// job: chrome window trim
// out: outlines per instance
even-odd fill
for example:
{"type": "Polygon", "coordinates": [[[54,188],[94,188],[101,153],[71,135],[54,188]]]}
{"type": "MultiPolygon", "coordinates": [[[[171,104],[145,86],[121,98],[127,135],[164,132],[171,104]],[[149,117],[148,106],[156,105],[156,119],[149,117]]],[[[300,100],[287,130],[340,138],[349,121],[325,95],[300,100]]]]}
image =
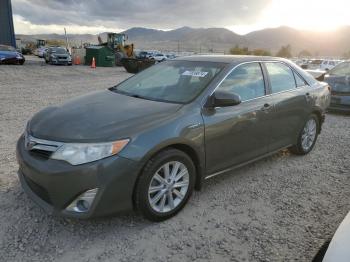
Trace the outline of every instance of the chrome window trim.
{"type": "MultiPolygon", "coordinates": [[[[211,96],[220,86],[233,71],[237,68],[242,65],[256,63],[258,63],[260,67],[261,67],[260,63],[262,62],[258,61],[249,61],[247,62],[243,62],[233,67],[223,78],[216,86],[214,89],[206,98],[211,96]]],[[[263,78],[264,77],[262,69],[261,70],[263,78]]],[[[266,90],[266,85],[265,87],[265,92],[266,90]]],[[[265,83],[264,84],[265,86],[265,83]]]]}
{"type": "MultiPolygon", "coordinates": [[[[247,100],[241,102],[241,104],[259,99],[271,96],[288,92],[292,92],[309,85],[305,80],[303,77],[302,78],[298,72],[297,72],[286,63],[282,61],[274,60],[265,60],[257,61],[259,60],[255,60],[253,61],[249,61],[240,63],[233,67],[223,78],[216,86],[210,94],[203,99],[202,103],[202,107],[204,107],[205,103],[208,98],[209,97],[213,95],[213,94],[220,86],[233,71],[237,68],[242,65],[254,63],[258,63],[261,67],[262,65],[260,64],[269,63],[281,63],[285,65],[291,69],[293,73],[293,77],[295,80],[294,73],[298,74],[304,81],[306,85],[298,87],[297,86],[295,82],[295,88],[290,89],[275,93],[267,94],[263,96],[262,96],[247,100]]],[[[265,91],[266,93],[267,89],[267,88],[265,84],[265,78],[263,70],[262,69],[262,74],[264,79],[265,91]]],[[[218,108],[222,108],[220,107],[215,107],[218,108]]]]}
{"type": "MultiPolygon", "coordinates": [[[[279,63],[283,64],[288,67],[292,70],[294,79],[295,79],[294,74],[297,74],[303,81],[304,79],[305,85],[303,86],[297,86],[296,81],[295,84],[295,88],[287,89],[289,90],[284,90],[280,92],[268,94],[243,101],[242,100],[241,104],[259,99],[288,92],[292,92],[301,89],[299,88],[310,87],[309,83],[295,70],[289,65],[283,61],[273,60],[263,60],[257,61],[259,60],[255,60],[253,61],[243,62],[236,65],[232,68],[228,72],[216,86],[211,93],[203,98],[202,103],[202,108],[206,107],[205,106],[206,100],[215,93],[215,92],[231,73],[238,67],[242,65],[249,64],[257,63],[262,67],[262,63],[263,64],[268,63],[279,63]]],[[[267,91],[267,87],[265,84],[265,76],[262,68],[261,69],[264,80],[265,89],[265,93],[267,91]]],[[[222,108],[220,107],[215,107],[218,108],[222,108]]]]}

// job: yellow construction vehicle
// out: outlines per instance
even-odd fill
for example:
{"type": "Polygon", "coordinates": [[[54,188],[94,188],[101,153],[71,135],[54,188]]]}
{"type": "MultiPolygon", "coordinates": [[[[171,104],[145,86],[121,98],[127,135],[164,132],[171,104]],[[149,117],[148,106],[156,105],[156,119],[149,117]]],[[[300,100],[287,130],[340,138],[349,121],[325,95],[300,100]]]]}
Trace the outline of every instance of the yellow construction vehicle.
{"type": "Polygon", "coordinates": [[[134,45],[125,43],[127,39],[127,35],[122,33],[107,33],[107,42],[103,43],[101,38],[102,37],[98,36],[98,40],[100,45],[106,46],[112,50],[113,50],[115,57],[115,65],[120,66],[124,66],[127,71],[131,73],[136,73],[154,64],[156,61],[145,58],[137,58],[134,52],[134,45]]]}
{"type": "Polygon", "coordinates": [[[121,62],[123,58],[133,58],[135,57],[134,52],[134,45],[132,44],[129,45],[125,44],[127,37],[125,34],[119,33],[107,33],[107,41],[106,45],[109,47],[113,50],[114,50],[115,56],[115,61],[116,65],[121,66],[123,62],[121,62]]]}

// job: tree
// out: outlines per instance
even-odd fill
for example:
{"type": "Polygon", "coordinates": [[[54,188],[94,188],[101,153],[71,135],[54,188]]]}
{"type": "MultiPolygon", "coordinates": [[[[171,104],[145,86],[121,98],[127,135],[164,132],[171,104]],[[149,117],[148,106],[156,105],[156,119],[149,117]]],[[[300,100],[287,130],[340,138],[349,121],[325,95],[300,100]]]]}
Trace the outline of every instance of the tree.
{"type": "Polygon", "coordinates": [[[249,54],[249,49],[246,47],[240,48],[237,44],[235,47],[230,49],[230,54],[235,55],[249,55],[250,53],[249,54]]]}
{"type": "Polygon", "coordinates": [[[265,56],[271,56],[271,52],[267,50],[261,49],[256,49],[252,51],[247,48],[249,47],[244,47],[240,48],[237,44],[235,47],[230,49],[230,54],[237,55],[248,55],[265,56]]]}
{"type": "Polygon", "coordinates": [[[343,58],[346,59],[350,59],[350,51],[347,51],[349,52],[345,52],[343,55],[343,58]]]}
{"type": "Polygon", "coordinates": [[[280,50],[278,51],[276,55],[277,57],[290,58],[292,57],[291,47],[289,44],[285,46],[282,46],[280,50]]]}
{"type": "Polygon", "coordinates": [[[256,49],[251,52],[253,55],[260,56],[270,56],[272,55],[270,51],[262,49],[256,49]]]}
{"type": "Polygon", "coordinates": [[[303,50],[299,53],[299,57],[311,57],[312,56],[311,52],[310,52],[307,50],[303,50]]]}
{"type": "Polygon", "coordinates": [[[46,40],[47,45],[50,46],[65,46],[65,41],[56,39],[49,39],[51,40],[46,40]]]}

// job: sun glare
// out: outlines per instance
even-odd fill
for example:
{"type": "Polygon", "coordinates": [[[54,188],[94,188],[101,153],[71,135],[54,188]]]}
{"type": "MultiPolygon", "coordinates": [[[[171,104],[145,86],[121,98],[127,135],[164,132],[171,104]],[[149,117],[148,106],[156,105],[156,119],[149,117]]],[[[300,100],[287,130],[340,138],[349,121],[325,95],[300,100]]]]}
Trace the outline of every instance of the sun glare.
{"type": "Polygon", "coordinates": [[[319,30],[330,30],[346,24],[350,24],[350,18],[349,14],[350,6],[350,1],[346,0],[321,1],[317,0],[296,0],[280,1],[274,0],[269,7],[264,10],[262,14],[262,18],[265,23],[278,25],[279,24],[283,24],[302,29],[319,30]]]}
{"type": "Polygon", "coordinates": [[[331,1],[327,0],[272,0],[270,4],[266,6],[266,8],[262,10],[256,21],[252,24],[236,25],[229,26],[228,28],[238,33],[243,34],[255,30],[257,30],[269,27],[276,27],[284,25],[300,29],[316,31],[326,31],[333,30],[344,25],[350,25],[350,17],[349,13],[350,7],[350,0],[335,0],[331,1]]]}

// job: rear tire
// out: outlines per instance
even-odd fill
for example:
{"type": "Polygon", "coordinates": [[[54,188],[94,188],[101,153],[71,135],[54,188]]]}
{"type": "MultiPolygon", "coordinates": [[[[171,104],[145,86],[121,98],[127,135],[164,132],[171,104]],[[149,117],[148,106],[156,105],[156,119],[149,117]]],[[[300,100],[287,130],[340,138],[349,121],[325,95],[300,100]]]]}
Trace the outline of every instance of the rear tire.
{"type": "Polygon", "coordinates": [[[319,119],[315,114],[311,114],[303,126],[303,127],[298,136],[297,144],[291,147],[290,150],[293,153],[299,155],[305,155],[312,151],[313,148],[317,140],[320,128],[320,123],[319,119]]]}
{"type": "Polygon", "coordinates": [[[192,194],[195,182],[196,169],[190,157],[182,151],[175,149],[167,149],[162,151],[148,161],[138,180],[135,190],[134,198],[135,202],[136,210],[140,211],[145,218],[151,221],[157,222],[165,220],[177,214],[185,205],[192,194]]]}

